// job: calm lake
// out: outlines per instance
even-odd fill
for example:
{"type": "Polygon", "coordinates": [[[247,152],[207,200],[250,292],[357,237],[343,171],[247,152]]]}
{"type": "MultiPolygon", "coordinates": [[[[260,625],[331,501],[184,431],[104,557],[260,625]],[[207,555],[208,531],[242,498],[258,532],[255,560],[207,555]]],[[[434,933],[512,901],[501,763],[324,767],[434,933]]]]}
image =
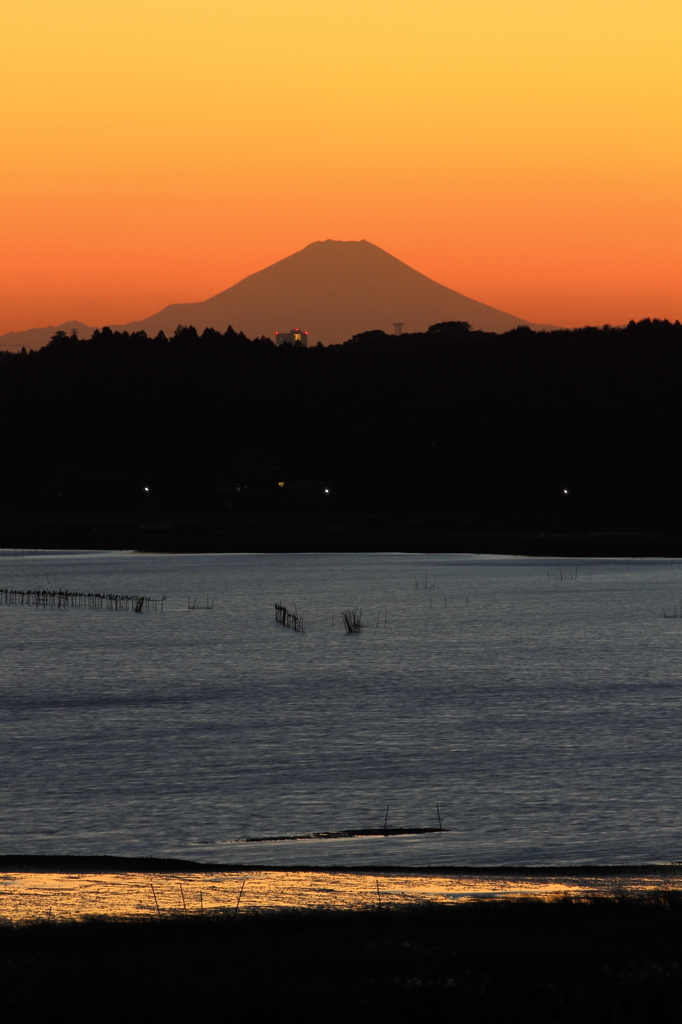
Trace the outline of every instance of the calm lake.
{"type": "Polygon", "coordinates": [[[460,865],[619,864],[682,859],[682,564],[656,561],[560,560],[460,555],[365,554],[357,555],[151,555],[91,552],[16,555],[6,551],[0,557],[0,587],[166,595],[163,613],[0,605],[0,854],[105,854],[175,856],[220,863],[346,865],[460,865]],[[407,827],[437,827],[437,803],[445,832],[411,836],[248,843],[246,839],[378,827],[407,827]],[[276,624],[273,605],[280,601],[306,618],[305,634],[276,624]],[[355,607],[362,610],[363,632],[346,636],[340,612],[355,607]]]}

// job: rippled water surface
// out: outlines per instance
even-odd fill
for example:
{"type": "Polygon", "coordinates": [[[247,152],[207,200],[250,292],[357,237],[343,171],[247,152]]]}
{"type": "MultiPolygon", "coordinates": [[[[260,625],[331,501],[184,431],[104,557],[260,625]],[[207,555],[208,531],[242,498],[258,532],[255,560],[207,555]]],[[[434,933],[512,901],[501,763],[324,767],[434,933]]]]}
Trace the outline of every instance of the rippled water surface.
{"type": "Polygon", "coordinates": [[[682,619],[663,617],[682,603],[682,565],[649,561],[559,561],[448,555],[150,555],[107,553],[17,555],[0,556],[0,586],[167,595],[164,613],[0,606],[0,853],[75,853],[185,856],[204,861],[274,864],[508,864],[631,863],[682,859],[681,666],[682,619]],[[243,843],[243,839],[372,827],[390,826],[437,827],[436,803],[447,832],[406,837],[243,843]],[[274,623],[274,605],[279,599],[307,618],[307,632],[301,635],[274,623]],[[339,612],[358,605],[366,627],[359,635],[345,636],[339,612]]]}

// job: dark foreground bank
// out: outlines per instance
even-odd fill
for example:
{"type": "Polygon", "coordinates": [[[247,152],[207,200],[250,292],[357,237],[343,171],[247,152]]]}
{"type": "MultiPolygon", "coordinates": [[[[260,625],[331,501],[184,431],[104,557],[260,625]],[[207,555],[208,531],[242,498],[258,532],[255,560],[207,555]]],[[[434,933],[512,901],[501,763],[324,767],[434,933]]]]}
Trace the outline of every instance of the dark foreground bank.
{"type": "Polygon", "coordinates": [[[45,1019],[45,1014],[68,1011],[68,1020],[151,1019],[231,1020],[321,1016],[326,1021],[379,1015],[400,1020],[439,1015],[459,1021],[490,1020],[557,1021],[658,1021],[677,1018],[682,1007],[682,900],[678,894],[663,891],[645,899],[628,897],[583,901],[478,903],[358,912],[296,912],[115,922],[49,923],[0,927],[0,1006],[5,1020],[45,1019]]]}
{"type": "Polygon", "coordinates": [[[60,335],[37,353],[0,353],[0,409],[14,433],[3,449],[0,548],[128,548],[173,551],[459,551],[524,554],[680,557],[682,550],[682,478],[674,471],[679,449],[679,381],[682,374],[682,324],[645,320],[626,327],[537,333],[523,327],[503,335],[472,332],[462,322],[434,324],[428,332],[395,337],[373,330],[338,346],[302,348],[210,329],[199,336],[194,328],[179,326],[172,339],[102,330],[86,341],[60,335]]]}

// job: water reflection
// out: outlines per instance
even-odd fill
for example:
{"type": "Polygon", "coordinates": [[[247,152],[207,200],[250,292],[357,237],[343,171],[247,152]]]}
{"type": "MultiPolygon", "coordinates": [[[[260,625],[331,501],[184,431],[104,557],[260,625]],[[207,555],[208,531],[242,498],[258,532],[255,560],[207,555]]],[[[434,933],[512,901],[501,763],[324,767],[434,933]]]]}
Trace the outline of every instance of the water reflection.
{"type": "Polygon", "coordinates": [[[634,894],[661,889],[682,889],[682,873],[569,876],[482,875],[471,877],[453,875],[262,870],[248,872],[155,874],[129,872],[102,874],[8,873],[0,876],[0,918],[14,922],[41,919],[80,919],[93,916],[118,917],[209,914],[285,909],[362,909],[367,907],[461,900],[533,897],[547,899],[568,896],[576,898],[625,892],[634,894]]]}

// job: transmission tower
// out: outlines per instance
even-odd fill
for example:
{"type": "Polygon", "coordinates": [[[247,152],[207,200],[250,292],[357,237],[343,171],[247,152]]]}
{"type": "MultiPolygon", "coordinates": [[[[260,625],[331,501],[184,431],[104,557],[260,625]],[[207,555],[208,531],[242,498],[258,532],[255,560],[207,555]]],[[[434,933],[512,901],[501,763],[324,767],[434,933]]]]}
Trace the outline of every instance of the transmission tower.
{"type": "Polygon", "coordinates": [[[393,324],[395,331],[396,335],[400,336],[402,332],[402,327],[404,326],[404,322],[397,322],[393,324]]]}

